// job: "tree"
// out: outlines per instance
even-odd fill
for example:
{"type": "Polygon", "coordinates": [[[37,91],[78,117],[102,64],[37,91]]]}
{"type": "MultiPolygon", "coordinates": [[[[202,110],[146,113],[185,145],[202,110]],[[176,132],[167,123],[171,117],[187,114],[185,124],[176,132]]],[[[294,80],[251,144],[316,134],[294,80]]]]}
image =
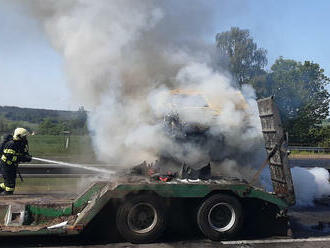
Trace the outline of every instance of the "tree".
{"type": "Polygon", "coordinates": [[[57,134],[56,125],[50,118],[45,118],[39,125],[39,133],[42,134],[57,134]]]}
{"type": "Polygon", "coordinates": [[[9,130],[8,125],[8,121],[2,117],[0,117],[0,132],[7,132],[9,130]]]}
{"type": "Polygon", "coordinates": [[[267,60],[266,56],[267,52],[265,49],[257,48],[257,45],[250,36],[249,31],[247,30],[242,30],[237,27],[232,27],[230,31],[223,32],[216,35],[216,41],[218,50],[220,54],[221,60],[220,65],[224,67],[231,72],[240,85],[247,83],[253,78],[257,76],[264,73],[263,67],[267,65],[267,60]]]}
{"type": "Polygon", "coordinates": [[[301,143],[318,144],[320,136],[316,133],[321,123],[329,116],[329,106],[330,96],[325,87],[330,82],[329,78],[324,75],[324,70],[316,63],[306,61],[303,63],[281,57],[279,57],[271,68],[271,72],[264,76],[255,77],[251,82],[257,92],[258,97],[274,96],[281,113],[284,128],[289,131],[291,143],[301,143]]]}

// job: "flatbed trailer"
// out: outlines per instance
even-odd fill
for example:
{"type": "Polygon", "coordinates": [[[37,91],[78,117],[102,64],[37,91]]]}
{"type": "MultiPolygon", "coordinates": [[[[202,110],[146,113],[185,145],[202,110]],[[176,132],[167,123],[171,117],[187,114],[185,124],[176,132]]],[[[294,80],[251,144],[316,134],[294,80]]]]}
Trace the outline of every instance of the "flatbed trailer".
{"type": "Polygon", "coordinates": [[[100,181],[94,183],[79,195],[63,197],[52,195],[22,195],[4,196],[0,198],[0,236],[55,235],[74,235],[82,233],[101,211],[107,211],[109,204],[113,206],[116,226],[123,239],[133,243],[142,243],[151,242],[160,237],[167,227],[169,215],[178,211],[171,209],[172,202],[179,200],[185,207],[182,214],[189,214],[204,235],[213,240],[231,239],[244,231],[243,222],[249,222],[262,212],[266,212],[274,218],[284,217],[287,210],[295,201],[291,175],[288,167],[286,146],[278,112],[271,97],[258,101],[260,115],[268,157],[266,162],[269,163],[274,190],[273,194],[240,180],[221,178],[202,180],[194,180],[175,178],[170,181],[155,181],[148,177],[123,177],[114,182],[100,181]]]}

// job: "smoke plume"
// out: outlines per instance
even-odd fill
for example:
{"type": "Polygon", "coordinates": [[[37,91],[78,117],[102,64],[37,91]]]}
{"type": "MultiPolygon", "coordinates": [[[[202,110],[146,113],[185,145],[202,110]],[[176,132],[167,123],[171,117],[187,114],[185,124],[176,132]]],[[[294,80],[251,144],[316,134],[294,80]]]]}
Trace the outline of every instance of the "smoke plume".
{"type": "Polygon", "coordinates": [[[294,167],[296,168],[291,169],[295,191],[296,199],[296,205],[301,206],[313,206],[315,199],[330,195],[329,173],[326,169],[317,167],[311,169],[307,169],[299,167],[294,167]]]}
{"type": "MultiPolygon", "coordinates": [[[[212,30],[214,7],[207,1],[198,0],[192,1],[118,0],[37,0],[22,3],[27,5],[32,14],[39,19],[52,44],[64,56],[68,79],[68,83],[74,98],[90,110],[88,123],[93,139],[94,147],[100,160],[130,166],[145,161],[151,162],[157,159],[166,158],[171,163],[184,162],[190,165],[201,165],[213,161],[220,174],[248,178],[254,173],[251,168],[260,165],[265,158],[265,152],[254,92],[250,86],[243,86],[240,90],[228,74],[217,68],[215,45],[205,41],[205,37],[212,37],[208,30],[212,30]]],[[[314,198],[330,192],[328,188],[322,188],[320,182],[328,187],[328,175],[321,169],[307,170],[296,168],[292,170],[298,205],[309,205],[314,198]],[[305,180],[314,185],[306,187],[305,180]]],[[[265,186],[270,184],[269,171],[264,171],[261,181],[265,186]]]]}
{"type": "Polygon", "coordinates": [[[89,128],[93,135],[94,145],[100,160],[128,165],[133,165],[143,161],[154,161],[164,154],[174,160],[193,164],[214,159],[223,163],[227,161],[232,167],[237,167],[236,163],[252,151],[259,142],[261,137],[259,120],[256,116],[256,106],[254,92],[248,85],[242,91],[238,90],[231,78],[216,70],[213,61],[215,51],[212,45],[205,42],[204,38],[213,23],[213,7],[202,1],[194,1],[194,5],[187,1],[158,1],[154,0],[138,1],[126,0],[116,1],[58,0],[56,1],[35,1],[29,4],[33,14],[40,19],[53,45],[65,58],[69,85],[75,98],[90,109],[89,128]],[[206,141],[188,139],[179,143],[178,138],[169,133],[169,127],[164,124],[164,117],[175,113],[179,115],[180,123],[192,123],[196,126],[208,126],[206,141]],[[202,92],[203,98],[197,107],[195,101],[190,103],[189,96],[177,94],[181,107],[194,105],[195,109],[184,111],[180,108],[170,107],[169,102],[173,95],[173,91],[178,89],[187,91],[202,92]],[[206,111],[200,110],[208,104],[206,111]],[[211,101],[214,108],[209,107],[211,101]]]}

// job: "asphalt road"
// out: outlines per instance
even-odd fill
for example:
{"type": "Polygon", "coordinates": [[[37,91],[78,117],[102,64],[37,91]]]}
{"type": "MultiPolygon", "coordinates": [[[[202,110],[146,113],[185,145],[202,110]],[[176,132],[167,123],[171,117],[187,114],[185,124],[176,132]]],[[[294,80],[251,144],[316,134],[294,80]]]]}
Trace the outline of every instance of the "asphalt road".
{"type": "Polygon", "coordinates": [[[329,170],[330,168],[330,158],[305,158],[293,157],[295,158],[290,158],[289,163],[290,167],[321,167],[325,168],[329,170]]]}
{"type": "Polygon", "coordinates": [[[272,248],[281,248],[285,247],[292,248],[329,248],[330,241],[306,241],[302,240],[297,242],[289,240],[286,242],[279,242],[275,243],[269,242],[256,243],[250,242],[252,243],[246,243],[228,244],[221,242],[214,242],[207,240],[200,240],[196,241],[183,241],[167,243],[148,244],[140,245],[133,245],[128,243],[106,244],[96,244],[98,245],[93,244],[84,246],[79,245],[75,246],[45,246],[48,247],[56,247],[71,248],[86,247],[93,248],[91,247],[102,248],[151,248],[155,247],[160,248],[217,248],[215,247],[224,248],[265,248],[263,247],[272,248]]]}
{"type": "Polygon", "coordinates": [[[246,237],[242,240],[216,242],[206,239],[200,235],[195,236],[187,235],[187,237],[167,235],[162,240],[157,243],[136,245],[118,240],[108,240],[92,239],[87,236],[67,237],[31,237],[9,238],[2,238],[0,242],[0,247],[68,247],[72,248],[85,247],[101,247],[124,248],[148,248],[152,247],[167,248],[180,248],[187,247],[198,248],[202,247],[247,248],[257,248],[264,247],[277,248],[281,247],[298,248],[303,248],[330,247],[330,198],[324,198],[316,203],[315,206],[304,208],[292,208],[289,212],[290,221],[292,232],[292,236],[280,236],[258,237],[258,235],[253,237],[246,237]]]}
{"type": "Polygon", "coordinates": [[[151,248],[155,247],[160,248],[199,248],[203,247],[208,248],[214,247],[229,248],[261,248],[265,247],[274,248],[281,248],[285,247],[292,248],[326,248],[330,247],[330,237],[323,237],[321,238],[293,239],[280,238],[264,240],[246,240],[226,242],[216,242],[204,239],[194,240],[189,240],[173,241],[149,244],[139,244],[137,245],[129,243],[114,243],[98,242],[84,241],[86,242],[61,239],[61,240],[50,239],[47,241],[33,240],[26,241],[26,239],[18,241],[16,240],[18,239],[1,241],[1,247],[50,247],[75,248],[86,247],[90,248],[95,247],[99,248],[103,247],[112,248],[151,248]]]}

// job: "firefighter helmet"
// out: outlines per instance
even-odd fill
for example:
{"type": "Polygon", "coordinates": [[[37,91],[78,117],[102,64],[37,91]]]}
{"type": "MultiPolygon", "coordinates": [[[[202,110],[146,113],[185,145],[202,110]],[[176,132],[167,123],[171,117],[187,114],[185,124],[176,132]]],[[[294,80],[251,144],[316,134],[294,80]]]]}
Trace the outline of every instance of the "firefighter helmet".
{"type": "Polygon", "coordinates": [[[28,136],[29,134],[29,132],[24,128],[16,128],[14,132],[13,138],[14,140],[18,140],[28,136]]]}

